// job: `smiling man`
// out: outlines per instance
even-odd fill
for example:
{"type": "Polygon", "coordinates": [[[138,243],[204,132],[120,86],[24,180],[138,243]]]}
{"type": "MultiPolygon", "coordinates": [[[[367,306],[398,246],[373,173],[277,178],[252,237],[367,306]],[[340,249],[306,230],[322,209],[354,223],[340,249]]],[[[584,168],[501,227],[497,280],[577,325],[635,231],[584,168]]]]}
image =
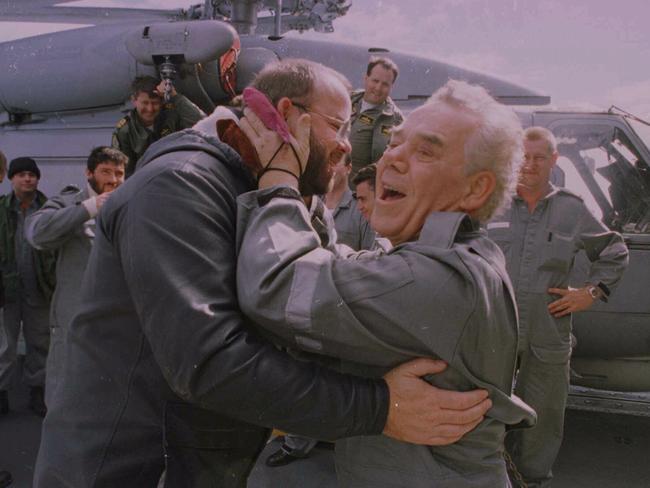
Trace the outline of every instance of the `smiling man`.
{"type": "Polygon", "coordinates": [[[131,101],[134,107],[129,114],[122,118],[117,124],[112,137],[112,146],[125,154],[128,158],[127,177],[133,173],[138,160],[152,143],[163,137],[179,130],[189,128],[206,115],[187,98],[172,88],[171,97],[169,103],[163,103],[164,83],[150,76],[143,76],[135,79],[131,87],[132,92],[131,101]]]}
{"type": "Polygon", "coordinates": [[[392,60],[382,57],[372,57],[369,61],[364,79],[364,89],[353,92],[351,96],[352,106],[352,128],[350,138],[352,146],[352,178],[363,167],[376,161],[381,157],[388,142],[391,128],[401,123],[403,119],[401,112],[389,96],[399,73],[397,66],[392,60]]]}
{"type": "MultiPolygon", "coordinates": [[[[341,487],[484,487],[509,486],[502,452],[506,425],[531,425],[535,413],[511,393],[517,348],[517,324],[515,303],[502,253],[477,224],[488,219],[507,199],[507,192],[521,153],[521,127],[514,112],[492,99],[483,88],[452,80],[394,130],[389,147],[378,164],[376,201],[371,220],[373,227],[396,246],[389,252],[362,253],[344,258],[321,247],[297,188],[302,166],[287,145],[273,158],[279,144],[252,113],[247,112],[250,129],[246,133],[271,167],[259,180],[259,190],[239,197],[239,218],[242,239],[237,272],[239,304],[255,321],[289,345],[319,354],[341,358],[344,371],[377,378],[395,365],[412,357],[429,356],[445,360],[450,366],[445,372],[427,379],[436,386],[456,390],[487,389],[494,406],[479,425],[452,446],[419,446],[382,436],[360,436],[336,441],[336,467],[341,487]]],[[[295,123],[296,147],[305,147],[310,122],[305,115],[295,123]]]]}
{"type": "Polygon", "coordinates": [[[60,194],[50,199],[36,212],[27,219],[25,233],[25,237],[35,249],[57,251],[56,277],[57,281],[50,311],[51,342],[47,362],[46,389],[46,404],[53,393],[60,375],[61,364],[66,350],[66,339],[70,324],[80,300],[80,287],[95,233],[95,218],[103,205],[124,181],[127,157],[117,149],[101,146],[92,150],[87,160],[85,173],[88,185],[82,190],[72,185],[63,189],[60,194]]]}
{"type": "Polygon", "coordinates": [[[580,197],[563,188],[554,187],[550,182],[551,171],[558,158],[557,143],[552,133],[543,127],[530,127],[524,133],[524,160],[520,171],[517,191],[507,212],[487,225],[489,234],[501,247],[506,257],[507,268],[515,289],[519,309],[520,329],[519,360],[516,393],[538,412],[538,423],[534,429],[511,432],[508,437],[509,451],[529,487],[549,487],[552,477],[552,467],[562,442],[565,408],[569,385],[569,363],[571,352],[571,314],[586,310],[599,300],[605,301],[623,274],[628,262],[628,252],[621,235],[608,229],[593,216],[580,197]],[[569,278],[576,254],[583,249],[591,263],[587,280],[580,288],[569,287],[569,278]]]}

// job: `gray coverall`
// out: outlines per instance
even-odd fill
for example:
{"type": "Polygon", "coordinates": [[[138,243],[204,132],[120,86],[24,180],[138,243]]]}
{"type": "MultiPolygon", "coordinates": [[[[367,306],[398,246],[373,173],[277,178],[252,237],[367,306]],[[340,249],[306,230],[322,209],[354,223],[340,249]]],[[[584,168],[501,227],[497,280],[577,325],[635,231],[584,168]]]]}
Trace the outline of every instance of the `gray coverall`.
{"type": "Polygon", "coordinates": [[[252,319],[284,343],[308,351],[343,359],[343,370],[377,378],[396,365],[414,357],[428,356],[445,360],[450,368],[427,379],[438,387],[455,390],[487,389],[494,404],[481,424],[455,444],[443,447],[417,446],[382,436],[359,436],[336,442],[336,465],[340,486],[377,488],[392,486],[452,488],[467,486],[490,488],[510,486],[502,455],[505,424],[531,425],[535,412],[511,394],[517,347],[516,310],[501,251],[462,213],[434,213],[429,216],[417,241],[397,246],[389,254],[362,252],[346,260],[321,247],[319,238],[310,225],[309,215],[297,192],[281,186],[242,195],[238,200],[238,290],[240,306],[252,319]]]}
{"type": "Polygon", "coordinates": [[[50,310],[51,341],[47,362],[46,389],[46,404],[53,393],[56,386],[66,348],[65,343],[70,324],[78,306],[82,280],[90,252],[95,229],[95,222],[82,202],[90,197],[88,189],[80,190],[73,185],[63,189],[61,194],[50,199],[36,212],[27,218],[25,237],[36,250],[58,250],[56,270],[57,282],[50,310]]]}
{"type": "Polygon", "coordinates": [[[374,246],[375,238],[375,232],[370,228],[369,224],[359,211],[356,202],[351,191],[347,187],[345,192],[336,208],[332,211],[337,235],[337,242],[343,244],[347,245],[356,251],[363,250],[369,250],[374,246]]]}
{"type": "Polygon", "coordinates": [[[563,434],[564,413],[569,385],[569,361],[571,353],[571,315],[556,319],[548,312],[547,305],[561,297],[548,294],[549,287],[566,288],[577,251],[584,250],[592,263],[587,282],[611,290],[621,277],[627,264],[628,254],[626,246],[618,233],[610,231],[594,217],[580,198],[567,190],[553,187],[550,194],[538,202],[532,214],[528,210],[526,202],[518,197],[514,198],[511,206],[504,215],[487,224],[489,236],[500,246],[506,257],[507,268],[516,292],[520,323],[519,371],[514,392],[537,411],[538,422],[535,428],[509,433],[508,447],[517,467],[531,487],[548,485],[552,476],[551,469],[560,447],[563,434]]]}

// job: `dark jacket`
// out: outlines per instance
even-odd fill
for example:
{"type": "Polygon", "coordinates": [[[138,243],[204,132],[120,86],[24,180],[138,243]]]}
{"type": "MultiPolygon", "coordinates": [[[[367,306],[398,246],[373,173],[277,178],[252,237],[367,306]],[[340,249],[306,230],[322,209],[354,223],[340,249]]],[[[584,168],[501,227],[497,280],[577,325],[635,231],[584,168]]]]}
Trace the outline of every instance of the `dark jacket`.
{"type": "MultiPolygon", "coordinates": [[[[19,279],[18,274],[15,270],[15,235],[18,217],[15,210],[16,200],[14,192],[0,197],[0,267],[4,283],[5,299],[8,303],[18,300],[19,286],[19,279]]],[[[34,267],[39,288],[46,301],[50,302],[56,283],[56,262],[57,256],[55,251],[40,251],[34,250],[34,267]]],[[[47,201],[47,197],[41,192],[37,191],[36,201],[39,208],[47,201]]]]}
{"type": "MultiPolygon", "coordinates": [[[[170,136],[150,147],[136,173],[112,195],[100,212],[93,246],[82,286],[82,303],[70,327],[69,350],[63,366],[63,375],[45,419],[35,478],[35,487],[155,487],[163,470],[175,471],[182,459],[169,453],[178,445],[204,452],[226,452],[245,447],[259,438],[260,424],[323,439],[381,432],[387,416],[388,394],[385,382],[345,376],[309,363],[298,362],[257,336],[238,308],[235,279],[235,245],[236,196],[252,188],[255,183],[231,147],[192,130],[170,136]]],[[[175,486],[223,486],[214,481],[204,484],[193,481],[199,472],[187,470],[184,483],[175,486]]]]}

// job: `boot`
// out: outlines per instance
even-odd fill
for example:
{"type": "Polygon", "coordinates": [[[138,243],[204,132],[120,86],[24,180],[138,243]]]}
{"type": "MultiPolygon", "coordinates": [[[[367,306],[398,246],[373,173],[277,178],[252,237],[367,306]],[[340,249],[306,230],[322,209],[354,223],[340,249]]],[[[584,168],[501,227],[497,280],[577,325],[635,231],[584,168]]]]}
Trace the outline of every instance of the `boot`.
{"type": "Polygon", "coordinates": [[[0,472],[0,488],[4,488],[9,486],[11,485],[13,480],[10,472],[3,470],[1,471],[0,472]]]}
{"type": "Polygon", "coordinates": [[[40,386],[31,387],[30,392],[30,399],[29,406],[32,411],[37,415],[41,417],[45,417],[47,410],[46,406],[44,402],[44,388],[40,386]]]}
{"type": "Polygon", "coordinates": [[[4,415],[8,414],[9,410],[9,406],[8,391],[6,390],[0,390],[0,415],[4,415]]]}

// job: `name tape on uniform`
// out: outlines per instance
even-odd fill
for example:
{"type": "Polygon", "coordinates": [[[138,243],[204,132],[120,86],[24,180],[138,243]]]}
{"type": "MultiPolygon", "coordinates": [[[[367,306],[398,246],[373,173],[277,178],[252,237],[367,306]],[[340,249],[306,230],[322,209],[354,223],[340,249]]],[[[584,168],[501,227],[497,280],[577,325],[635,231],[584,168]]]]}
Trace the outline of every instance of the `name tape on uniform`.
{"type": "Polygon", "coordinates": [[[507,229],[510,228],[510,222],[491,222],[487,224],[487,228],[488,230],[493,229],[499,229],[503,228],[507,229]]]}

